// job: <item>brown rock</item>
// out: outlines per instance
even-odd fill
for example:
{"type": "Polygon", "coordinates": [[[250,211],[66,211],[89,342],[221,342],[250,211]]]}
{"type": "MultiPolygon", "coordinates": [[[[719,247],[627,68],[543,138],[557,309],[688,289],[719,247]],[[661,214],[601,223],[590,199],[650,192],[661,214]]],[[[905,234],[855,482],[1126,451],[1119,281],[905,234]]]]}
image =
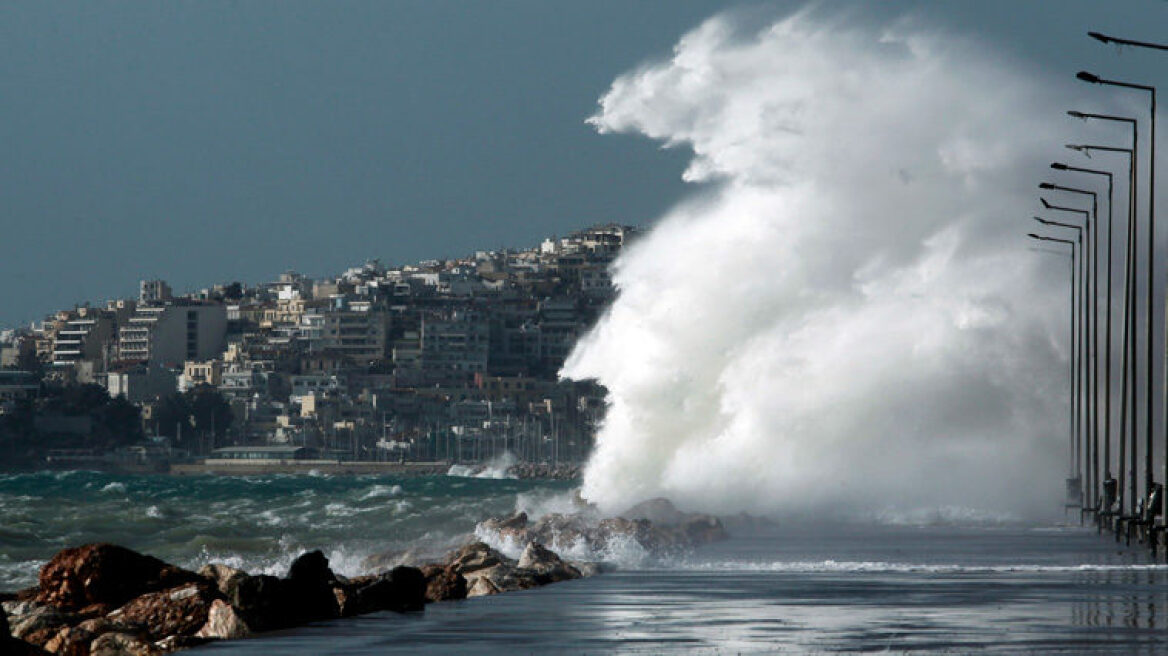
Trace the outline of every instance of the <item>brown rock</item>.
{"type": "Polygon", "coordinates": [[[11,628],[11,636],[41,646],[57,633],[62,627],[77,623],[81,618],[74,614],[63,611],[53,606],[38,604],[31,602],[6,602],[5,607],[10,616],[11,628]]]}
{"type": "Polygon", "coordinates": [[[539,575],[540,584],[547,584],[572,579],[581,578],[581,573],[566,563],[556,554],[537,542],[530,542],[525,548],[518,562],[518,568],[522,570],[530,570],[539,575]]]}
{"type": "Polygon", "coordinates": [[[43,648],[61,629],[61,627],[47,627],[31,631],[26,634],[23,640],[28,643],[43,648]]]}
{"type": "Polygon", "coordinates": [[[102,543],[86,545],[61,551],[42,567],[39,578],[40,589],[35,600],[73,610],[96,604],[106,604],[114,608],[138,596],[199,580],[198,575],[120,546],[102,543]]]}
{"type": "Polygon", "coordinates": [[[59,630],[57,634],[46,642],[44,646],[45,650],[58,656],[89,656],[91,643],[96,636],[93,632],[77,627],[66,627],[59,630]]]}
{"type": "Polygon", "coordinates": [[[201,629],[196,633],[196,637],[212,639],[235,639],[247,637],[252,634],[251,629],[232,606],[220,599],[216,599],[212,603],[208,613],[208,620],[201,629]]]}
{"type": "Polygon", "coordinates": [[[471,592],[477,588],[482,590],[482,581],[489,583],[488,590],[492,589],[496,592],[503,592],[527,589],[538,587],[548,582],[533,570],[520,569],[505,563],[471,573],[467,580],[470,587],[468,591],[468,597],[477,596],[471,592]]]}
{"type": "Polygon", "coordinates": [[[90,644],[90,656],[159,656],[162,652],[147,641],[134,634],[113,632],[100,635],[90,644]]]}
{"type": "Polygon", "coordinates": [[[469,573],[499,565],[507,560],[503,555],[482,542],[476,542],[467,545],[453,554],[450,559],[449,564],[457,572],[465,576],[469,573]]]}
{"type": "Polygon", "coordinates": [[[501,591],[489,578],[480,576],[475,578],[468,589],[467,596],[469,598],[481,596],[485,596],[499,594],[501,591]]]}
{"type": "Polygon", "coordinates": [[[424,566],[421,570],[426,580],[426,601],[431,602],[462,599],[467,597],[467,580],[451,565],[432,564],[424,566]]]}
{"type": "Polygon", "coordinates": [[[210,607],[220,593],[207,582],[198,582],[140,596],[107,616],[112,622],[142,625],[153,640],[157,640],[176,635],[191,636],[207,623],[210,607]]]}

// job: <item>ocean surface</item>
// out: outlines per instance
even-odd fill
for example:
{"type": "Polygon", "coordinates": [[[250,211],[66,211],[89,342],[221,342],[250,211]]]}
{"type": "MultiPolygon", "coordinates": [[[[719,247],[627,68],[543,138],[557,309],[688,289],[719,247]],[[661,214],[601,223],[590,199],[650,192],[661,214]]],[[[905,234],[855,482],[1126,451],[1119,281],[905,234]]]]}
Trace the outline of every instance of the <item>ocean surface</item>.
{"type": "MultiPolygon", "coordinates": [[[[660,561],[635,552],[598,554],[621,565],[616,572],[528,591],[428,606],[424,613],[402,615],[385,613],[322,623],[247,640],[212,644],[186,653],[259,655],[284,654],[572,654],[901,653],[1168,654],[1168,568],[1137,547],[1127,548],[1078,525],[1036,524],[950,509],[842,522],[792,522],[735,528],[732,539],[660,561]]],[[[284,573],[290,560],[307,548],[322,548],[338,573],[359,574],[369,555],[413,549],[438,552],[469,538],[478,520],[523,509],[532,514],[566,509],[572,484],[454,476],[412,478],[339,476],[165,477],[78,472],[0,475],[0,590],[32,585],[39,565],[61,547],[102,540],[123,544],[188,567],[223,561],[253,572],[284,573]]]]}

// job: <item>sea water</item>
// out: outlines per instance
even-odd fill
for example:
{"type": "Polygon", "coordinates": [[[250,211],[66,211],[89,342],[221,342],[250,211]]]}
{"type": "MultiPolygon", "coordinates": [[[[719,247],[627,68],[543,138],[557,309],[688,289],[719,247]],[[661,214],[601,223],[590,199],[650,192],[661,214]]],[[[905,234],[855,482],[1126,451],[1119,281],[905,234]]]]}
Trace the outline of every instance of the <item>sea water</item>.
{"type": "MultiPolygon", "coordinates": [[[[1127,548],[1068,517],[1066,524],[1039,524],[972,513],[885,514],[846,522],[799,520],[734,527],[731,539],[663,560],[632,558],[614,572],[528,591],[429,605],[422,614],[384,613],[320,623],[240,641],[214,643],[190,652],[213,654],[363,654],[852,653],[1066,653],[1156,654],[1168,651],[1168,568],[1137,547],[1127,548]]],[[[571,484],[446,476],[412,478],[337,476],[183,477],[40,473],[0,476],[0,567],[7,590],[34,583],[36,568],[61,547],[100,539],[121,543],[190,568],[211,561],[229,562],[253,572],[284,573],[290,560],[305,549],[322,548],[340,574],[361,574],[366,555],[426,545],[438,550],[470,538],[476,521],[522,508],[533,514],[562,509],[571,484]]]]}

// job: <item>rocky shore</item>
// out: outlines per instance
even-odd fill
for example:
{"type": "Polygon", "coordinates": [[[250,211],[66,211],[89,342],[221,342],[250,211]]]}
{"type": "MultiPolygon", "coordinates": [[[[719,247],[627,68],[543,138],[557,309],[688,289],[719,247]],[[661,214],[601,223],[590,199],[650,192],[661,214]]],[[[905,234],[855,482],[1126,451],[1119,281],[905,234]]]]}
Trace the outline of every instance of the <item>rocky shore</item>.
{"type": "Polygon", "coordinates": [[[583,512],[575,515],[548,515],[530,523],[526,514],[484,520],[475,532],[510,548],[498,549],[477,540],[429,563],[399,564],[390,553],[368,563],[381,573],[351,578],[334,573],[322,551],[309,551],[296,558],[285,576],[253,575],[218,563],[190,571],[114,544],[91,544],[60,551],[41,568],[37,587],[0,595],[0,654],[56,654],[64,656],[154,656],[216,640],[245,638],[257,633],[380,611],[421,612],[426,604],[526,589],[599,574],[607,567],[603,562],[563,559],[565,551],[599,553],[613,541],[631,541],[652,552],[691,547],[727,536],[718,518],[680,513],[664,500],[655,500],[616,517],[598,518],[583,512]],[[523,544],[516,558],[505,555],[523,544]]]}

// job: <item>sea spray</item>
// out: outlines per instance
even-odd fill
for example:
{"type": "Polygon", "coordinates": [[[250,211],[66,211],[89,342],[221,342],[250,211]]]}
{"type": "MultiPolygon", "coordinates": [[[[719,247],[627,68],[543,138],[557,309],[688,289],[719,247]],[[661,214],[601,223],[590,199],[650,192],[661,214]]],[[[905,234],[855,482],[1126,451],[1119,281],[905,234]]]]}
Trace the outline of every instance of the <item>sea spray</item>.
{"type": "Polygon", "coordinates": [[[1067,262],[1028,251],[1025,235],[1035,202],[1034,183],[1063,141],[1059,123],[1069,86],[1045,87],[977,44],[898,25],[886,30],[859,27],[812,10],[757,29],[729,16],[715,17],[680,39],[671,58],[617,78],[590,122],[601,132],[637,133],[695,153],[684,178],[705,185],[621,255],[612,272],[620,296],[596,327],[579,343],[561,372],[566,378],[599,380],[609,391],[609,406],[582,484],[585,497],[610,511],[653,496],[667,496],[685,508],[713,511],[875,513],[894,507],[973,507],[1024,513],[1056,507],[1067,456],[1067,262]]]}

